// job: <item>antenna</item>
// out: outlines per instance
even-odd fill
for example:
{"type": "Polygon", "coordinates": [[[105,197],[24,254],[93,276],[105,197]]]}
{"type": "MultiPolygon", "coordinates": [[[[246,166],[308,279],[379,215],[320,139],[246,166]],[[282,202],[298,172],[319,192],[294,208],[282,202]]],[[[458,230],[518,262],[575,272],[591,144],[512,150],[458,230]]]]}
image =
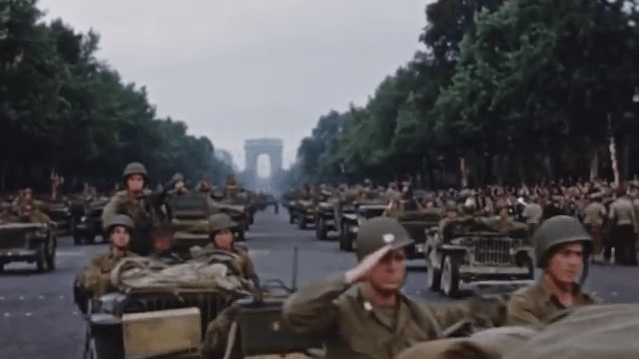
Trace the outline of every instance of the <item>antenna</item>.
{"type": "Polygon", "coordinates": [[[297,286],[297,282],[298,262],[298,246],[294,247],[293,266],[292,283],[291,290],[296,291],[297,289],[296,284],[297,286]]]}

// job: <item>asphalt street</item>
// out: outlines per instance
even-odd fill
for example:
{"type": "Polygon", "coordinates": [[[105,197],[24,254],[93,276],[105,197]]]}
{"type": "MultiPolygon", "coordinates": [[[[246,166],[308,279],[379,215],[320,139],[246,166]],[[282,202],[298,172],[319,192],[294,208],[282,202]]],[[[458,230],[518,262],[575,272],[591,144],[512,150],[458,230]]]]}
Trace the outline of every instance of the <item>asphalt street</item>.
{"type": "MultiPolygon", "coordinates": [[[[28,358],[35,359],[81,358],[85,329],[84,319],[74,303],[72,296],[72,285],[75,275],[87,264],[91,254],[107,251],[105,244],[89,246],[74,246],[70,237],[63,237],[59,240],[56,271],[41,274],[35,273],[35,264],[14,263],[6,266],[4,273],[0,273],[0,359],[28,358]]],[[[290,286],[293,279],[294,251],[298,248],[297,286],[340,272],[344,272],[356,264],[354,254],[339,251],[335,240],[318,241],[313,230],[301,230],[289,224],[285,210],[275,216],[270,208],[267,212],[257,214],[255,223],[247,234],[247,245],[262,280],[280,279],[290,286]]],[[[607,302],[639,302],[639,268],[612,266],[596,266],[591,269],[589,288],[597,297],[607,302]]],[[[426,288],[426,273],[421,260],[409,261],[409,273],[405,290],[408,295],[428,301],[443,302],[450,300],[436,293],[429,292],[426,288]]]]}

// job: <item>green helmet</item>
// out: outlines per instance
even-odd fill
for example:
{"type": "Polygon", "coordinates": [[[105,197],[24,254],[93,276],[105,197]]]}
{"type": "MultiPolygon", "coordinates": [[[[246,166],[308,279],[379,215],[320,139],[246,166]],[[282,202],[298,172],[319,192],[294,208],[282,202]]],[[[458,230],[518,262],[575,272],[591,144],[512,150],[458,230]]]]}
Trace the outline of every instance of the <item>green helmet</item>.
{"type": "Polygon", "coordinates": [[[107,233],[111,233],[112,230],[117,226],[123,226],[127,228],[131,231],[134,229],[134,223],[130,216],[119,214],[110,218],[110,220],[106,223],[105,227],[107,233]]]}
{"type": "Polygon", "coordinates": [[[137,162],[133,162],[128,164],[125,168],[123,172],[123,178],[125,179],[130,176],[136,174],[141,175],[145,178],[146,178],[148,174],[146,169],[144,165],[141,163],[137,162]]]}
{"type": "Polygon", "coordinates": [[[356,250],[357,260],[360,261],[368,255],[385,246],[390,244],[393,249],[399,249],[410,245],[414,243],[407,231],[397,220],[387,217],[377,217],[366,221],[360,226],[356,241],[357,248],[356,250]]]}
{"type": "Polygon", "coordinates": [[[592,238],[578,220],[572,217],[564,215],[558,215],[546,220],[535,232],[532,239],[535,244],[535,255],[537,263],[537,267],[543,268],[549,256],[556,247],[561,244],[580,241],[584,244],[585,255],[587,256],[591,250],[592,242],[592,238]]]}
{"type": "Polygon", "coordinates": [[[231,218],[229,215],[223,213],[219,213],[210,216],[209,220],[211,233],[214,234],[219,231],[223,229],[234,229],[237,225],[231,218]]]}
{"type": "Polygon", "coordinates": [[[176,183],[180,181],[184,181],[185,180],[184,176],[180,173],[176,173],[172,178],[171,182],[174,183],[176,183]]]}

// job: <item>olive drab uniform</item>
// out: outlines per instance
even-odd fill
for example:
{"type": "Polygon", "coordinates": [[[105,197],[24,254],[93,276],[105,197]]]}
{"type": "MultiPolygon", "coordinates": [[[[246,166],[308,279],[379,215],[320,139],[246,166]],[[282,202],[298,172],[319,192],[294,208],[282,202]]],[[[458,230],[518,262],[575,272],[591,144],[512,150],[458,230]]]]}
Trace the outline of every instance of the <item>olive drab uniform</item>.
{"type": "Polygon", "coordinates": [[[340,274],[331,278],[313,283],[293,294],[287,301],[283,309],[285,319],[294,329],[305,332],[316,333],[326,338],[326,358],[359,358],[388,359],[393,358],[405,349],[421,342],[436,339],[443,329],[469,316],[470,308],[465,304],[439,309],[417,303],[400,293],[398,308],[383,308],[373,306],[368,300],[361,284],[349,285],[346,281],[344,275],[340,274]]]}
{"type": "MultiPolygon", "coordinates": [[[[141,255],[147,254],[151,252],[151,245],[149,242],[149,235],[152,229],[159,227],[159,222],[152,208],[145,198],[138,198],[130,194],[126,191],[120,191],[114,196],[104,208],[102,216],[103,223],[109,223],[111,218],[118,214],[125,214],[133,219],[135,226],[131,241],[131,251],[141,255]]],[[[144,190],[142,195],[147,195],[151,194],[151,190],[144,190]]]]}
{"type": "MultiPolygon", "coordinates": [[[[547,287],[543,281],[543,277],[533,285],[520,289],[513,294],[509,302],[508,311],[509,325],[526,325],[539,326],[547,324],[555,317],[569,308],[561,303],[557,298],[547,287]]],[[[573,292],[574,300],[572,307],[577,307],[599,303],[594,297],[582,290],[580,286],[575,284],[573,292]]]]}
{"type": "MultiPolygon", "coordinates": [[[[511,297],[508,304],[508,320],[511,325],[527,325],[538,326],[548,324],[559,314],[570,308],[590,305],[599,303],[596,299],[582,290],[580,285],[573,283],[572,302],[570,306],[564,305],[551,290],[546,286],[544,273],[536,282],[518,290],[511,297]]],[[[548,261],[562,245],[578,242],[582,243],[584,256],[583,260],[584,264],[581,281],[583,282],[588,272],[588,259],[592,246],[592,239],[578,220],[574,217],[559,215],[546,220],[533,235],[533,243],[535,243],[535,261],[538,268],[545,269],[548,261]]]]}
{"type": "Polygon", "coordinates": [[[612,244],[615,249],[615,260],[616,264],[634,265],[638,264],[636,251],[635,236],[639,227],[637,223],[637,218],[633,204],[627,197],[621,197],[614,201],[610,207],[609,217],[612,225],[612,236],[611,234],[612,244]]]}
{"type": "Polygon", "coordinates": [[[135,253],[125,252],[124,254],[116,255],[112,253],[108,253],[95,256],[86,270],[81,273],[76,280],[80,285],[88,291],[91,297],[99,296],[107,293],[113,290],[111,283],[110,274],[111,272],[121,260],[125,258],[138,257],[135,253]]]}
{"type": "Polygon", "coordinates": [[[603,227],[606,216],[606,208],[601,202],[592,202],[585,207],[583,211],[583,221],[586,228],[592,237],[593,241],[593,255],[601,255],[604,235],[603,227]]]}
{"type": "MultiPolygon", "coordinates": [[[[342,358],[389,359],[396,357],[401,351],[418,343],[439,338],[442,334],[442,330],[464,319],[478,318],[473,315],[488,313],[487,308],[466,303],[437,309],[428,305],[415,302],[399,291],[397,293],[397,304],[392,307],[379,307],[374,305],[364,290],[364,283],[349,284],[344,273],[310,284],[294,293],[287,299],[283,307],[283,317],[293,330],[304,333],[316,334],[324,340],[326,347],[326,359],[342,358]]],[[[397,220],[385,217],[378,217],[366,221],[360,228],[357,238],[356,256],[359,263],[372,253],[387,245],[394,249],[404,248],[414,243],[407,231],[397,220]]]]}

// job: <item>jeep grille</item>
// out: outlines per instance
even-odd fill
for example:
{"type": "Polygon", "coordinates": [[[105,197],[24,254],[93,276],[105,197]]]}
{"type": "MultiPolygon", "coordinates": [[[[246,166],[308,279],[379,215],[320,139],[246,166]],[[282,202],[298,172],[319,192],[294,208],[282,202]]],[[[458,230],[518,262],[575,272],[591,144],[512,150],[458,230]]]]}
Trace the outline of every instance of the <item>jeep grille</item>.
{"type": "Polygon", "coordinates": [[[474,260],[477,264],[503,266],[510,265],[513,263],[513,257],[511,254],[511,248],[521,247],[521,240],[508,238],[475,238],[474,243],[474,260]]]}

